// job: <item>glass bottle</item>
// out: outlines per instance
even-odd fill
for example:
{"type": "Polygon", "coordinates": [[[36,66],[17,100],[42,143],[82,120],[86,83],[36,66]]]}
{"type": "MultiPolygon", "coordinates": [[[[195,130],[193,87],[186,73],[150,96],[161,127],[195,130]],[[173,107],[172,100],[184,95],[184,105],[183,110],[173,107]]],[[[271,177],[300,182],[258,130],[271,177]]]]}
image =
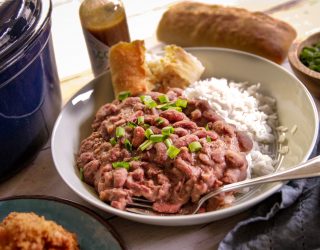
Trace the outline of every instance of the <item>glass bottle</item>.
{"type": "Polygon", "coordinates": [[[108,69],[108,51],[111,46],[121,41],[130,42],[130,37],[127,22],[124,6],[120,0],[85,0],[80,4],[79,15],[91,63],[92,71],[96,77],[108,69]]]}

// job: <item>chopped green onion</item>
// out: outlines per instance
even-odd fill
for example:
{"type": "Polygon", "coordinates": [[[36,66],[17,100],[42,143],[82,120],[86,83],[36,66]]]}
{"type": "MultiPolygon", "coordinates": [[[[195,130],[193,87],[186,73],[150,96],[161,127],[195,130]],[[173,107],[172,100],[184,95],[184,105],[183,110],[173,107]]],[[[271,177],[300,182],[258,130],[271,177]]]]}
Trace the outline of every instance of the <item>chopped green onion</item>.
{"type": "Polygon", "coordinates": [[[129,162],[120,161],[118,162],[113,162],[112,164],[113,168],[126,168],[128,171],[130,166],[129,162]]]}
{"type": "Polygon", "coordinates": [[[122,127],[117,127],[116,130],[116,138],[119,138],[124,136],[125,134],[125,129],[122,127]]]}
{"type": "Polygon", "coordinates": [[[211,142],[212,141],[211,137],[207,136],[206,139],[207,142],[211,142]]]}
{"type": "Polygon", "coordinates": [[[162,103],[168,103],[170,101],[167,95],[160,95],[158,98],[161,104],[162,103]]]}
{"type": "Polygon", "coordinates": [[[139,156],[134,156],[136,157],[132,157],[131,160],[132,161],[139,161],[141,157],[139,156]]]}
{"type": "Polygon", "coordinates": [[[175,110],[179,112],[182,112],[182,108],[180,107],[170,107],[167,109],[171,110],[175,110]]]}
{"type": "Polygon", "coordinates": [[[160,117],[156,118],[155,122],[156,121],[159,126],[161,124],[165,121],[161,118],[160,117]]]}
{"type": "Polygon", "coordinates": [[[172,143],[171,139],[168,139],[168,138],[164,140],[164,142],[168,149],[172,144],[172,143]]]}
{"type": "Polygon", "coordinates": [[[155,142],[160,142],[164,141],[165,137],[164,135],[157,134],[155,135],[150,135],[150,141],[155,142]]]}
{"type": "Polygon", "coordinates": [[[115,146],[117,142],[115,138],[113,136],[109,141],[113,147],[114,146],[115,146]]]}
{"type": "Polygon", "coordinates": [[[161,129],[163,130],[161,131],[163,135],[167,135],[167,136],[173,133],[174,133],[174,128],[172,126],[168,126],[161,129]]]}
{"type": "Polygon", "coordinates": [[[164,103],[166,104],[158,105],[157,104],[157,108],[163,110],[163,111],[169,109],[169,108],[174,106],[174,103],[164,103]]]}
{"type": "Polygon", "coordinates": [[[129,121],[127,124],[128,127],[133,128],[138,127],[136,126],[138,125],[133,122],[129,121]]]}
{"type": "Polygon", "coordinates": [[[79,171],[81,181],[85,180],[84,179],[84,173],[82,172],[84,172],[83,168],[80,168],[79,171]]]}
{"type": "Polygon", "coordinates": [[[144,123],[144,116],[139,116],[137,119],[137,123],[140,125],[144,123]]]}
{"type": "Polygon", "coordinates": [[[124,92],[120,92],[118,96],[118,98],[120,101],[124,100],[128,97],[132,95],[131,94],[129,91],[122,91],[124,92]]]}
{"type": "Polygon", "coordinates": [[[144,125],[143,123],[143,127],[146,129],[150,127],[150,125],[145,123],[144,125]]]}
{"type": "Polygon", "coordinates": [[[146,129],[145,133],[145,137],[149,139],[151,135],[153,135],[154,134],[152,130],[149,128],[147,129],[146,129]]]}
{"type": "Polygon", "coordinates": [[[179,149],[172,145],[170,145],[166,152],[167,155],[172,159],[173,159],[180,153],[180,149],[179,149]]]}
{"type": "Polygon", "coordinates": [[[153,100],[149,101],[144,103],[147,107],[151,109],[152,108],[156,107],[157,105],[157,103],[153,100]]]}
{"type": "Polygon", "coordinates": [[[132,146],[131,142],[127,139],[125,139],[124,144],[126,149],[131,152],[132,150],[132,146]]]}
{"type": "Polygon", "coordinates": [[[196,141],[193,142],[188,145],[189,149],[191,152],[195,152],[199,151],[202,147],[200,143],[196,141]]]}
{"type": "Polygon", "coordinates": [[[152,97],[147,95],[144,95],[140,96],[141,101],[149,108],[153,108],[157,106],[157,103],[151,98],[152,97]]]}
{"type": "Polygon", "coordinates": [[[185,108],[187,107],[187,100],[181,99],[179,97],[175,103],[176,107],[180,107],[185,108]]]}
{"type": "Polygon", "coordinates": [[[206,124],[205,128],[208,132],[210,129],[208,124],[206,124]]]}
{"type": "Polygon", "coordinates": [[[142,151],[146,150],[147,148],[153,144],[153,142],[149,140],[147,140],[139,146],[139,149],[142,151]]]}
{"type": "Polygon", "coordinates": [[[151,96],[147,95],[141,95],[140,98],[141,101],[143,102],[152,100],[151,96]]]}

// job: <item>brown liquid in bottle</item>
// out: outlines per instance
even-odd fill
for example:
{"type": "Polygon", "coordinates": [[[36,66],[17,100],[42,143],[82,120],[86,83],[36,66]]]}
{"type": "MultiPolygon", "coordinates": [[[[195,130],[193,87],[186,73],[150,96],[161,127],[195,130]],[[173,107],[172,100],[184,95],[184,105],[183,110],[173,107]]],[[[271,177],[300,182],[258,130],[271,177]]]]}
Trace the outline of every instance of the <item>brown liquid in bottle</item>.
{"type": "Polygon", "coordinates": [[[102,57],[107,57],[107,51],[109,47],[121,41],[129,42],[130,40],[129,32],[126,17],[125,11],[120,0],[109,1],[111,0],[85,0],[80,7],[79,13],[90,57],[93,70],[96,75],[100,74],[102,70],[106,70],[106,69],[101,60],[102,57]],[[93,37],[106,46],[104,49],[101,46],[101,44],[95,43],[93,37]],[[101,51],[105,49],[105,51],[101,51]]]}

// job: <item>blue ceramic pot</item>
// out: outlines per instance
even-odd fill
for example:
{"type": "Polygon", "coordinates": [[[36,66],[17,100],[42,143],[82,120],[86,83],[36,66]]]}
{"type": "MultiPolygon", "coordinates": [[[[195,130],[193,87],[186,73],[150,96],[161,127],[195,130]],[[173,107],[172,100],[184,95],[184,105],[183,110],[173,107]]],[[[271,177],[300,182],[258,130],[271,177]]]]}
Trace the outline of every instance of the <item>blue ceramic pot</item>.
{"type": "Polygon", "coordinates": [[[61,107],[61,97],[59,81],[54,55],[51,36],[51,2],[44,0],[8,0],[0,5],[0,125],[0,181],[13,174],[18,170],[31,161],[42,146],[46,143],[50,136],[53,125],[61,107]]]}

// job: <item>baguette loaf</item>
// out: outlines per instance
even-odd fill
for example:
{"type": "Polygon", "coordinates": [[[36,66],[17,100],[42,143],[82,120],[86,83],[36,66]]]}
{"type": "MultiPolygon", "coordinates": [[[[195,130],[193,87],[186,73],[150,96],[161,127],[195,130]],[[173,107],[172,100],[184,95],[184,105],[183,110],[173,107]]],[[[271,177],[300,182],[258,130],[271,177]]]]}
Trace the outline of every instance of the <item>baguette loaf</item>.
{"type": "Polygon", "coordinates": [[[271,17],[261,12],[250,12],[244,9],[231,7],[227,7],[191,2],[183,2],[174,5],[165,12],[160,21],[157,31],[157,36],[160,41],[170,44],[174,44],[185,47],[202,46],[209,46],[222,47],[241,50],[259,55],[269,59],[277,63],[282,63],[286,57],[290,46],[296,35],[296,31],[289,24],[271,17]]]}

